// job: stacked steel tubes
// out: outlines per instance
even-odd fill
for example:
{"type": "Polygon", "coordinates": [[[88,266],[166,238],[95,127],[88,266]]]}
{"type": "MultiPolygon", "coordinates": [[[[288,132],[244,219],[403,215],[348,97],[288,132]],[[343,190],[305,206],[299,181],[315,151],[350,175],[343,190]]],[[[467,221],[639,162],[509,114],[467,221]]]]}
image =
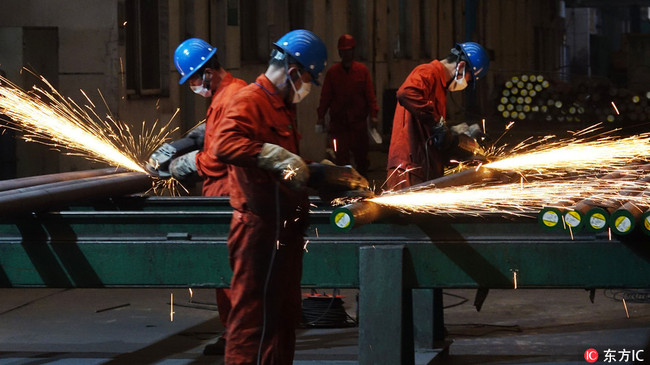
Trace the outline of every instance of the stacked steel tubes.
{"type": "MultiPolygon", "coordinates": [[[[563,229],[577,232],[583,229],[590,232],[600,232],[608,230],[617,235],[627,235],[633,232],[638,228],[646,234],[650,236],[650,199],[646,205],[638,203],[639,199],[635,199],[636,203],[629,201],[624,203],[616,202],[596,202],[591,199],[585,199],[577,202],[573,207],[548,207],[541,210],[538,216],[538,220],[543,227],[550,229],[563,229]]],[[[650,182],[650,175],[636,176],[617,172],[606,175],[600,178],[614,180],[632,177],[641,182],[650,182]]],[[[620,191],[620,195],[640,197],[650,196],[650,191],[643,189],[620,191]]],[[[650,173],[650,163],[639,167],[636,172],[637,175],[650,173]]]]}
{"type": "Polygon", "coordinates": [[[54,174],[0,181],[0,217],[5,217],[37,212],[41,212],[59,208],[68,205],[69,203],[132,194],[146,191],[152,187],[152,181],[149,175],[138,172],[127,172],[121,169],[111,168],[54,174]]]}

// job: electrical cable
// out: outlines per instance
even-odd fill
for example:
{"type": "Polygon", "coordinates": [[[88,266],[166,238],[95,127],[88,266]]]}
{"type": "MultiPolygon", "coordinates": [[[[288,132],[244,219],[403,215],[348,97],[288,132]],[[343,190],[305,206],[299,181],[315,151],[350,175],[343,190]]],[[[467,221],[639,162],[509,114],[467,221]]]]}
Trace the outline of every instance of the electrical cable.
{"type": "MultiPolygon", "coordinates": [[[[259,365],[261,364],[261,358],[263,343],[265,335],[267,324],[267,310],[266,312],[268,286],[269,284],[277,248],[278,247],[273,247],[269,265],[267,273],[265,280],[263,291],[263,300],[262,304],[263,316],[263,321],[262,330],[259,347],[258,346],[257,363],[259,365]]],[[[275,193],[276,215],[276,224],[275,241],[276,245],[279,241],[280,231],[280,217],[281,209],[280,211],[279,192],[279,182],[275,182],[275,193]]]]}
{"type": "Polygon", "coordinates": [[[618,290],[614,289],[604,289],[604,296],[613,300],[620,301],[623,299],[628,303],[650,303],[650,289],[622,289],[618,290]]]}
{"type": "Polygon", "coordinates": [[[443,295],[445,295],[460,299],[460,301],[456,303],[445,305],[444,304],[443,309],[453,308],[454,307],[459,306],[469,301],[469,299],[463,296],[446,292],[443,292],[443,295]]]}
{"type": "Polygon", "coordinates": [[[426,167],[426,177],[425,181],[429,181],[430,163],[429,156],[429,152],[428,145],[429,147],[429,142],[432,141],[435,136],[436,135],[430,135],[425,141],[425,147],[426,167]]]}

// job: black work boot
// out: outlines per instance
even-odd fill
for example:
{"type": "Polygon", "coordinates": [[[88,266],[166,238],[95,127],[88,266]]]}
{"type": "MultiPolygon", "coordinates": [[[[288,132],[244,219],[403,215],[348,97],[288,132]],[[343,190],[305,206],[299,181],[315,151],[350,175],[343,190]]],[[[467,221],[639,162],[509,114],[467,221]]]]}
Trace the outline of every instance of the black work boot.
{"type": "Polygon", "coordinates": [[[224,355],[225,353],[225,349],[226,341],[224,337],[219,337],[215,343],[206,345],[203,351],[203,354],[207,356],[224,355]]]}

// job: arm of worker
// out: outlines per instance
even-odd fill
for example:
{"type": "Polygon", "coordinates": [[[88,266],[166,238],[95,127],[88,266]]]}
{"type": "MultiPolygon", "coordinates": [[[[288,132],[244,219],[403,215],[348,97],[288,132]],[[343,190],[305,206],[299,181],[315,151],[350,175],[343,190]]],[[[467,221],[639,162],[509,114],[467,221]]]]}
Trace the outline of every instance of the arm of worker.
{"type": "Polygon", "coordinates": [[[164,144],[151,154],[145,166],[146,170],[151,174],[163,178],[168,178],[172,176],[170,169],[170,165],[173,160],[190,152],[202,149],[204,140],[205,130],[205,123],[201,123],[188,132],[186,136],[177,140],[164,144]]]}
{"type": "Polygon", "coordinates": [[[264,143],[257,158],[257,165],[261,168],[270,171],[275,175],[284,183],[294,190],[299,190],[306,186],[309,179],[309,170],[304,160],[299,156],[278,145],[268,143],[264,143]]]}
{"type": "Polygon", "coordinates": [[[309,171],[304,161],[297,155],[276,144],[265,143],[256,138],[259,127],[255,121],[262,120],[261,111],[256,108],[252,108],[244,103],[237,103],[233,102],[218,127],[217,133],[219,137],[215,143],[216,156],[222,162],[249,168],[258,167],[271,172],[278,179],[292,189],[301,189],[306,183],[309,177],[309,171]]]}
{"type": "Polygon", "coordinates": [[[439,120],[441,116],[434,103],[426,97],[426,93],[434,87],[435,81],[430,76],[416,68],[409,76],[405,82],[401,85],[396,94],[397,101],[421,123],[428,128],[432,128],[439,120]]]}
{"type": "Polygon", "coordinates": [[[374,86],[372,80],[369,70],[366,67],[365,71],[366,75],[365,77],[366,79],[366,83],[365,92],[366,98],[370,111],[370,116],[371,128],[378,128],[378,113],[379,109],[377,104],[376,95],[374,90],[374,86]]]}
{"type": "Polygon", "coordinates": [[[315,128],[316,133],[323,133],[325,130],[325,116],[330,107],[333,93],[331,77],[329,77],[330,73],[326,73],[322,86],[321,91],[320,101],[317,110],[317,122],[315,128]]]}

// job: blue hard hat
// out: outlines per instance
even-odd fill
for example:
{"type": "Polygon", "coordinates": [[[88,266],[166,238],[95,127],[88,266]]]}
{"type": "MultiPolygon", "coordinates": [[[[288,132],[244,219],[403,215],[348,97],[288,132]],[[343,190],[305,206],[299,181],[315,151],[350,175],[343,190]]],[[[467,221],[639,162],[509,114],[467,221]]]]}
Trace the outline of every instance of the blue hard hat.
{"type": "Polygon", "coordinates": [[[327,50],[325,45],[321,39],[311,31],[302,29],[298,29],[289,32],[283,36],[273,44],[293,58],[311,74],[313,83],[320,86],[318,79],[327,64],[327,50]]]}
{"type": "Polygon", "coordinates": [[[482,46],[474,42],[466,42],[464,43],[456,44],[456,49],[460,50],[464,59],[469,65],[469,69],[472,75],[472,80],[476,81],[483,77],[487,73],[490,63],[488,54],[482,46]]]}
{"type": "Polygon", "coordinates": [[[174,55],[174,62],[177,69],[181,76],[178,84],[182,84],[207,62],[216,52],[217,48],[212,46],[204,40],[197,38],[191,38],[182,42],[176,49],[174,55]]]}

